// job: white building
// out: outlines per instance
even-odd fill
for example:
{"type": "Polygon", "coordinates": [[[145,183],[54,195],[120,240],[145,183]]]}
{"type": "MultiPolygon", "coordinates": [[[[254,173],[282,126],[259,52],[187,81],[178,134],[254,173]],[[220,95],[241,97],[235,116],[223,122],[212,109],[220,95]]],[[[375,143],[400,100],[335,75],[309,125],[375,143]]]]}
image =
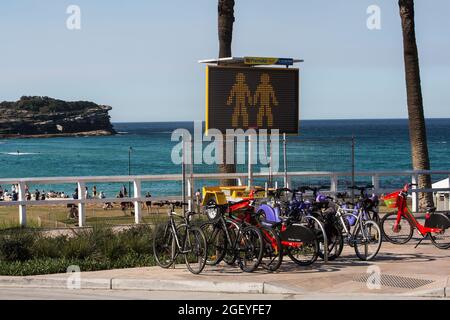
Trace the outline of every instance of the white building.
{"type": "MultiPolygon", "coordinates": [[[[437,211],[446,211],[450,210],[450,191],[436,191],[438,192],[434,192],[434,196],[435,204],[437,208],[437,211]]],[[[450,178],[445,179],[432,184],[432,188],[450,188],[450,178]]]]}

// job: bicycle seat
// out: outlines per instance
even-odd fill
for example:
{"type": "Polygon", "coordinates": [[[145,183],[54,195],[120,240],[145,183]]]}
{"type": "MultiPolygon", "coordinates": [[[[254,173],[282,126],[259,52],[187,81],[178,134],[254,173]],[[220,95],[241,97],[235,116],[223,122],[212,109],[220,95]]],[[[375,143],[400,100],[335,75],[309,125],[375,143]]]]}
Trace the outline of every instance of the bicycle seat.
{"type": "Polygon", "coordinates": [[[426,210],[428,212],[433,213],[438,209],[435,207],[427,207],[426,210]]]}
{"type": "Polygon", "coordinates": [[[189,211],[185,212],[186,219],[187,217],[188,219],[193,215],[197,214],[197,213],[192,211],[189,211]]]}

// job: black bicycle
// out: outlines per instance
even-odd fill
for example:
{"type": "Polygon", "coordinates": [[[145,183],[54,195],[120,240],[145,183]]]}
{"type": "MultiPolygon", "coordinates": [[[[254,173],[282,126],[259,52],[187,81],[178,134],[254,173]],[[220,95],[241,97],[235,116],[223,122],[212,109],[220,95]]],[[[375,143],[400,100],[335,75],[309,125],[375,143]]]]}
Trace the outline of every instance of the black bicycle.
{"type": "Polygon", "coordinates": [[[208,247],[206,264],[211,265],[216,265],[223,261],[229,265],[233,265],[236,261],[243,272],[252,272],[257,269],[262,259],[265,248],[265,244],[263,236],[261,232],[258,228],[243,221],[230,216],[226,218],[224,217],[226,210],[222,207],[216,207],[218,214],[215,220],[208,221],[202,224],[201,228],[206,237],[208,247]]]}
{"type": "Polygon", "coordinates": [[[166,201],[162,205],[170,205],[172,209],[168,212],[169,220],[167,223],[157,225],[153,237],[153,250],[156,261],[161,268],[168,268],[174,264],[179,255],[184,255],[185,263],[190,272],[197,274],[201,273],[205,266],[207,257],[207,244],[205,236],[202,230],[198,227],[192,226],[190,221],[195,212],[187,212],[183,215],[180,215],[175,212],[175,208],[187,205],[187,203],[177,202],[170,202],[166,201]],[[176,223],[175,218],[179,218],[180,222],[176,223]]]}

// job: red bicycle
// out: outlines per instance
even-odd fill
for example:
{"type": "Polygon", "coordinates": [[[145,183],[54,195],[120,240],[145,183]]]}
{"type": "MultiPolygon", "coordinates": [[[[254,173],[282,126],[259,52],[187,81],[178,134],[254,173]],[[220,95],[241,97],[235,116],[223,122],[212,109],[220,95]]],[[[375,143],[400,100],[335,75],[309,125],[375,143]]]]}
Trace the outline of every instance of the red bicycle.
{"type": "Polygon", "coordinates": [[[407,200],[408,192],[411,186],[415,186],[415,184],[406,184],[402,189],[386,195],[383,199],[389,208],[397,208],[397,212],[387,213],[382,219],[380,223],[383,234],[386,240],[394,244],[405,244],[412,238],[414,229],[417,229],[422,238],[415,247],[417,247],[425,238],[430,238],[432,242],[437,248],[444,249],[450,248],[450,233],[448,229],[450,226],[450,218],[445,214],[441,213],[437,213],[435,207],[426,208],[425,221],[424,225],[418,222],[407,206],[407,200]]]}

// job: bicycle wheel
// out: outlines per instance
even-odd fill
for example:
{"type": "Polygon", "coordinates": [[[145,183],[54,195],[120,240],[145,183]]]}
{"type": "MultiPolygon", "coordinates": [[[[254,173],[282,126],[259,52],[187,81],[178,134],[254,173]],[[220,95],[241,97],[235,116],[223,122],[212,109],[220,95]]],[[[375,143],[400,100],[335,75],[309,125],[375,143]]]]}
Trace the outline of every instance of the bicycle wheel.
{"type": "Polygon", "coordinates": [[[397,212],[392,212],[386,214],[381,220],[381,227],[384,238],[388,241],[394,244],[404,244],[408,242],[412,238],[413,234],[413,227],[408,219],[401,217],[400,221],[396,227],[397,212]]]}
{"type": "Polygon", "coordinates": [[[439,232],[430,232],[428,235],[435,246],[440,249],[446,249],[450,248],[450,217],[448,214],[438,213],[433,213],[426,219],[425,223],[425,227],[434,228],[440,230],[439,232]]]}
{"type": "MultiPolygon", "coordinates": [[[[339,227],[333,224],[325,227],[327,232],[328,260],[333,261],[341,255],[344,245],[344,239],[341,231],[339,227]]],[[[321,259],[324,259],[324,248],[323,239],[321,242],[319,239],[319,250],[318,254],[321,259]]]]}
{"type": "Polygon", "coordinates": [[[172,230],[169,223],[157,225],[153,234],[153,251],[155,259],[158,265],[163,268],[169,268],[174,262],[176,254],[176,245],[172,230]]]}
{"type": "Polygon", "coordinates": [[[272,229],[265,228],[261,230],[264,241],[264,251],[263,256],[261,261],[261,265],[263,268],[273,272],[277,270],[280,266],[282,262],[283,256],[282,243],[277,231],[272,229]]]}
{"type": "Polygon", "coordinates": [[[230,240],[226,240],[225,230],[221,229],[224,231],[224,236],[227,244],[225,248],[225,253],[223,259],[224,262],[229,265],[234,265],[237,259],[238,253],[238,251],[236,250],[238,234],[239,234],[239,226],[235,223],[231,221],[227,220],[229,221],[226,221],[226,226],[230,240]]]}
{"type": "Polygon", "coordinates": [[[310,239],[301,243],[297,246],[292,246],[286,247],[286,251],[290,259],[297,264],[302,266],[306,266],[310,265],[316,261],[318,257],[319,253],[319,242],[315,232],[312,229],[304,227],[306,229],[303,231],[311,234],[306,238],[310,239]]]}
{"type": "Polygon", "coordinates": [[[207,245],[205,236],[201,229],[197,227],[189,227],[187,231],[187,236],[185,242],[184,248],[185,252],[185,262],[187,267],[191,273],[196,274],[201,273],[205,266],[207,258],[207,245]]]}
{"type": "Polygon", "coordinates": [[[226,237],[225,232],[221,226],[216,223],[212,222],[207,222],[201,225],[201,229],[205,236],[207,243],[207,256],[206,265],[216,265],[221,262],[225,255],[227,248],[227,241],[226,237]]]}
{"type": "Polygon", "coordinates": [[[436,248],[443,249],[449,249],[450,247],[450,232],[449,228],[447,228],[438,233],[430,233],[431,242],[433,243],[436,248]]]}
{"type": "Polygon", "coordinates": [[[450,247],[450,232],[449,228],[444,228],[446,229],[442,229],[442,231],[438,233],[431,233],[429,234],[432,242],[437,248],[442,249],[449,249],[450,247]]]}
{"type": "Polygon", "coordinates": [[[371,260],[376,257],[381,246],[382,238],[381,231],[377,223],[371,220],[361,221],[362,225],[358,225],[353,239],[355,252],[359,259],[365,261],[371,260]]]}
{"type": "Polygon", "coordinates": [[[372,220],[380,226],[381,226],[381,222],[380,217],[378,211],[374,210],[369,210],[368,213],[369,219],[372,220]]]}
{"type": "Polygon", "coordinates": [[[242,230],[238,237],[236,245],[238,254],[237,258],[238,258],[239,267],[245,272],[252,272],[257,269],[262,259],[264,247],[264,242],[263,237],[260,230],[253,226],[245,226],[242,230]]]}

